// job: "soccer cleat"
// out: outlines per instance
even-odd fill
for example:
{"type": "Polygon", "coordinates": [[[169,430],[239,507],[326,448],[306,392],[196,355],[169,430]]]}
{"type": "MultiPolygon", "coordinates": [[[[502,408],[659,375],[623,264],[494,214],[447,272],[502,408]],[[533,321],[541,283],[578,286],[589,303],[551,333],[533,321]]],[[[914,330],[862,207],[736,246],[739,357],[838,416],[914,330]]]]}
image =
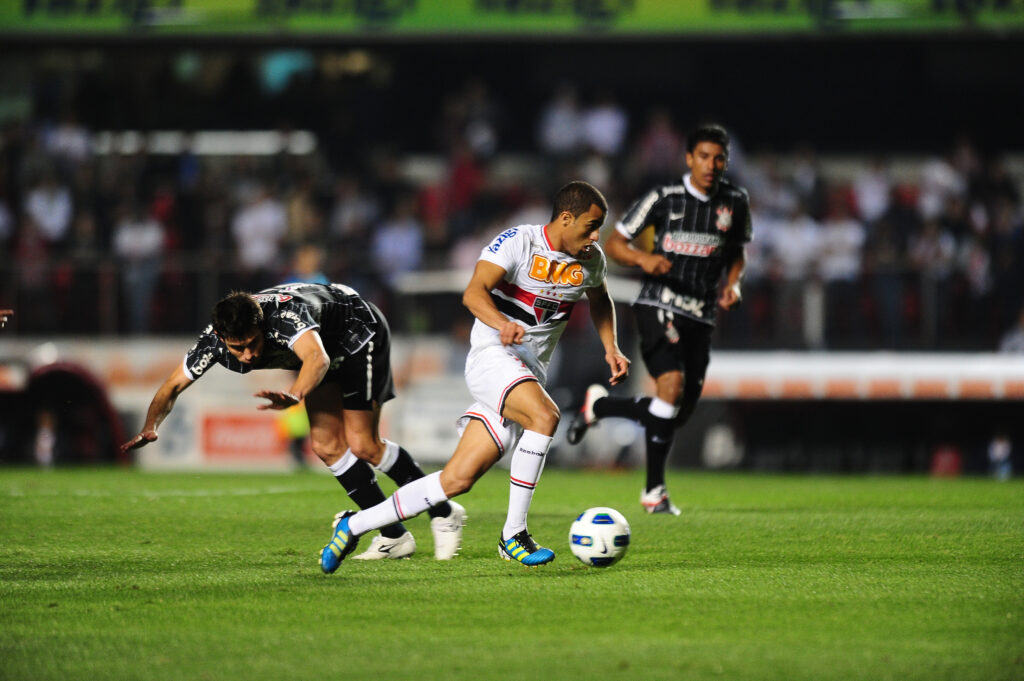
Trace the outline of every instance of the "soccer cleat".
{"type": "Polygon", "coordinates": [[[449,560],[457,554],[461,546],[464,525],[468,516],[461,505],[449,499],[448,503],[451,507],[451,513],[446,517],[440,517],[432,518],[430,522],[435,544],[435,558],[439,560],[449,560]]]}
{"type": "Polygon", "coordinates": [[[567,442],[573,445],[577,444],[582,440],[590,426],[598,420],[593,411],[594,402],[608,395],[608,391],[601,384],[592,384],[587,388],[582,406],[571,423],[567,432],[567,442]]]}
{"type": "Polygon", "coordinates": [[[340,514],[340,518],[336,517],[335,530],[331,542],[322,549],[320,557],[320,564],[324,573],[330,574],[337,570],[344,558],[355,549],[358,543],[358,537],[353,534],[349,528],[348,520],[356,512],[352,511],[346,511],[340,514]]]}
{"type": "Polygon", "coordinates": [[[666,486],[662,484],[657,486],[649,491],[642,492],[640,501],[648,514],[669,514],[677,516],[681,513],[679,508],[672,504],[667,494],[666,486]]]}
{"type": "Polygon", "coordinates": [[[537,545],[527,530],[523,530],[508,539],[499,538],[499,556],[508,561],[515,561],[527,566],[533,566],[545,564],[554,560],[555,554],[551,550],[537,545]]]}
{"type": "Polygon", "coordinates": [[[411,556],[416,551],[416,543],[412,534],[408,531],[397,538],[389,538],[379,535],[374,537],[368,549],[364,552],[351,558],[356,560],[400,559],[411,556]]]}

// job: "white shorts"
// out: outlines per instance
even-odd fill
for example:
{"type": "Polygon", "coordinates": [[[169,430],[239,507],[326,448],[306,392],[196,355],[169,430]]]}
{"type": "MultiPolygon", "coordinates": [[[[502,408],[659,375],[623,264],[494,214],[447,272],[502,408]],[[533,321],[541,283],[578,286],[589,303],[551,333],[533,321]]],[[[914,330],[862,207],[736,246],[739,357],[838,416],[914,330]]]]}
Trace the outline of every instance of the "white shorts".
{"type": "Polygon", "coordinates": [[[502,454],[513,445],[523,429],[516,423],[502,418],[500,414],[504,408],[508,394],[517,386],[526,381],[540,382],[536,374],[517,356],[503,346],[486,346],[471,352],[466,364],[465,377],[471,395],[476,401],[456,422],[460,437],[471,419],[480,420],[487,428],[502,454]]]}

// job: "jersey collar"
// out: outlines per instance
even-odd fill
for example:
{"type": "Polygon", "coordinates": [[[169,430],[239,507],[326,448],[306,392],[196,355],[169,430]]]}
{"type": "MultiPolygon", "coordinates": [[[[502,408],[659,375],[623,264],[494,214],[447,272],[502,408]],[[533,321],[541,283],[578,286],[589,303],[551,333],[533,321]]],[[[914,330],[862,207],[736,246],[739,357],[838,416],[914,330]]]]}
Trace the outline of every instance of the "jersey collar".
{"type": "Polygon", "coordinates": [[[691,173],[687,173],[683,178],[684,185],[687,191],[701,202],[708,202],[712,195],[705,194],[696,188],[691,181],[691,173]]]}
{"type": "Polygon", "coordinates": [[[549,249],[549,250],[553,251],[557,250],[553,246],[550,239],[548,235],[548,226],[547,224],[542,227],[542,233],[549,249]]]}

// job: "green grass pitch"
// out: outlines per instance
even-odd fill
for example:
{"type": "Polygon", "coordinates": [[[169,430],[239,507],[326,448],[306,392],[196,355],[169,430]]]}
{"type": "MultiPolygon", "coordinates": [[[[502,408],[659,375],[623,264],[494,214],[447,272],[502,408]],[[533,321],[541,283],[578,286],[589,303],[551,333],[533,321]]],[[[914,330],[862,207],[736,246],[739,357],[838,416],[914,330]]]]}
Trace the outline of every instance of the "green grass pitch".
{"type": "Polygon", "coordinates": [[[315,555],[330,537],[330,519],[349,501],[330,476],[311,474],[147,474],[125,470],[32,471],[0,469],[0,679],[206,679],[615,680],[756,679],[973,680],[1024,679],[1024,484],[981,479],[935,480],[917,477],[797,477],[737,474],[673,473],[668,482],[682,517],[646,516],[637,504],[642,475],[546,471],[534,501],[530,528],[539,542],[557,550],[554,564],[530,569],[499,560],[495,545],[506,509],[507,474],[493,470],[462,500],[470,515],[461,556],[437,563],[426,517],[409,521],[420,551],[408,561],[345,562],[333,576],[322,575],[315,555]],[[568,552],[567,529],[577,513],[595,504],[616,507],[632,522],[632,546],[622,562],[605,570],[584,567],[568,552]]]}

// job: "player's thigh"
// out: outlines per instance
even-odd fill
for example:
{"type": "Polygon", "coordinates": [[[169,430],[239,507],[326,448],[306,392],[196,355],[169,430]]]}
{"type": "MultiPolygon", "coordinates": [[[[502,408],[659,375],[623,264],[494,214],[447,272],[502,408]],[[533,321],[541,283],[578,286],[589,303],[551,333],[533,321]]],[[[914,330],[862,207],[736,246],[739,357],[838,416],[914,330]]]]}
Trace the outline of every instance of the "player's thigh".
{"type": "Polygon", "coordinates": [[[341,387],[334,383],[321,383],[305,397],[304,402],[310,424],[310,438],[313,451],[330,466],[342,456],[348,448],[345,431],[343,400],[341,387]]]}
{"type": "Polygon", "coordinates": [[[471,418],[464,429],[454,453],[442,470],[440,478],[442,488],[447,496],[451,497],[468,491],[472,486],[498,459],[501,451],[492,434],[481,420],[471,418]]]}
{"type": "Polygon", "coordinates": [[[672,312],[644,305],[639,305],[634,308],[634,314],[640,339],[640,352],[649,374],[656,380],[664,374],[675,371],[680,373],[683,369],[679,330],[676,324],[677,317],[672,312]]]}
{"type": "Polygon", "coordinates": [[[545,389],[536,381],[528,381],[516,385],[509,393],[505,401],[504,409],[501,413],[502,417],[522,425],[525,429],[552,435],[556,429],[559,418],[559,410],[553,399],[549,396],[545,389]]]}
{"type": "Polygon", "coordinates": [[[500,346],[491,346],[475,351],[467,363],[465,375],[469,392],[478,403],[497,414],[504,414],[506,403],[513,391],[519,386],[526,383],[537,383],[540,379],[523,361],[508,350],[500,346]]]}

